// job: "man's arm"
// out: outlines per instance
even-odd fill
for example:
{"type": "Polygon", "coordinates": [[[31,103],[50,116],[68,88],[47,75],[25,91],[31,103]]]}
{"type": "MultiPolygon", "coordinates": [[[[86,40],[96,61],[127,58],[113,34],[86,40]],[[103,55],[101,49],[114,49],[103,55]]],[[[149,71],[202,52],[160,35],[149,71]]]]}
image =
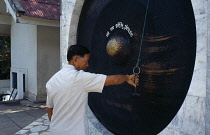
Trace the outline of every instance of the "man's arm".
{"type": "Polygon", "coordinates": [[[48,108],[47,106],[46,110],[48,115],[49,121],[51,121],[51,119],[53,112],[53,108],[48,108]]]}
{"type": "Polygon", "coordinates": [[[121,84],[125,82],[126,82],[135,87],[136,87],[136,84],[134,82],[135,75],[110,75],[112,76],[107,76],[104,86],[115,85],[121,84]]]}

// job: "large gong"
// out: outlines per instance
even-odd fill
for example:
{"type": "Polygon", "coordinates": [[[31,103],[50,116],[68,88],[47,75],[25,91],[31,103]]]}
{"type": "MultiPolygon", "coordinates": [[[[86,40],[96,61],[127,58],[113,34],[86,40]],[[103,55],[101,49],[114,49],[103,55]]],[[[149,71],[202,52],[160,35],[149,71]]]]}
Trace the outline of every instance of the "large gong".
{"type": "Polygon", "coordinates": [[[118,74],[132,74],[138,60],[140,61],[138,66],[141,71],[139,75],[140,83],[136,89],[132,86],[125,83],[120,85],[104,87],[102,94],[98,93],[89,93],[89,105],[91,109],[100,122],[109,130],[115,134],[122,135],[155,135],[162,131],[170,122],[174,117],[180,108],[185,98],[188,91],[193,73],[196,49],[196,35],[194,14],[190,0],[150,0],[148,4],[148,0],[85,0],[83,8],[80,17],[78,29],[78,37],[77,42],[89,48],[91,52],[89,71],[91,72],[109,75],[118,74]],[[146,11],[148,12],[145,20],[146,11]]]}

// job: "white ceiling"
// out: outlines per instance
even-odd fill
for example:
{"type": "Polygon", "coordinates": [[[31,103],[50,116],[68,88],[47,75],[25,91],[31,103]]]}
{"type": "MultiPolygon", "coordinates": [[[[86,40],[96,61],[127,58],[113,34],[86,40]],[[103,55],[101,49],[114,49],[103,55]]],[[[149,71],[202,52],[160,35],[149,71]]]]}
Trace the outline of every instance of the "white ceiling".
{"type": "Polygon", "coordinates": [[[10,35],[10,31],[11,27],[10,25],[0,25],[0,36],[5,35],[10,35]]]}
{"type": "Polygon", "coordinates": [[[5,14],[6,12],[6,5],[4,1],[5,0],[0,0],[0,14],[5,14]]]}

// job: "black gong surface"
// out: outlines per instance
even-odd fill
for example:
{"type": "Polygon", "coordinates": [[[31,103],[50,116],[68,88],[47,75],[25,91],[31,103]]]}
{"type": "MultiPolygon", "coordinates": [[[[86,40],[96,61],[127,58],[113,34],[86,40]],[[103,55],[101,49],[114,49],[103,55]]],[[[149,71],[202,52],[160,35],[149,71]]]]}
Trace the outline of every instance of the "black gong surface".
{"type": "Polygon", "coordinates": [[[140,50],[140,62],[139,66],[142,72],[139,75],[140,82],[136,90],[134,87],[126,83],[120,85],[104,87],[102,94],[98,93],[89,93],[89,105],[95,115],[105,127],[115,134],[122,135],[155,135],[162,131],[170,122],[174,117],[180,108],[185,98],[190,85],[194,67],[196,48],[196,35],[194,14],[190,0],[150,0],[142,47],[140,47],[142,36],[145,13],[148,0],[85,0],[80,19],[78,29],[78,37],[77,42],[89,48],[91,52],[91,56],[89,64],[89,72],[98,73],[109,75],[118,74],[132,74],[138,58],[140,50]]]}

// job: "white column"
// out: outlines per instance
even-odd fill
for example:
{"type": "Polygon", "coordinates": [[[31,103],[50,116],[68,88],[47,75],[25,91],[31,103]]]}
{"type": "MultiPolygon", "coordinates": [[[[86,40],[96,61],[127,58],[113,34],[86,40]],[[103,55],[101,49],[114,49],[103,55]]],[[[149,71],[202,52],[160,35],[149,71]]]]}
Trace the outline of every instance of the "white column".
{"type": "Polygon", "coordinates": [[[69,36],[70,23],[70,19],[72,15],[73,9],[75,2],[75,0],[62,0],[61,3],[61,7],[62,7],[61,11],[60,24],[60,32],[61,30],[60,35],[60,60],[61,58],[60,63],[61,61],[60,65],[62,69],[63,65],[67,64],[67,51],[69,39],[68,40],[69,36]]]}
{"type": "Polygon", "coordinates": [[[79,18],[82,8],[84,1],[85,0],[63,0],[61,4],[62,5],[61,14],[60,25],[61,35],[60,39],[61,39],[60,51],[61,67],[63,67],[63,65],[67,64],[67,52],[68,46],[75,44],[76,44],[77,34],[77,30],[79,19],[79,18]]]}
{"type": "MultiPolygon", "coordinates": [[[[37,92],[37,27],[36,25],[24,24],[20,24],[13,22],[11,28],[11,69],[15,69],[17,70],[22,69],[27,71],[27,77],[26,75],[27,81],[26,79],[27,87],[26,92],[28,96],[29,97],[33,100],[35,101],[36,100],[37,92]]],[[[17,81],[19,82],[17,83],[21,83],[22,79],[21,79],[17,81]]]]}
{"type": "Polygon", "coordinates": [[[208,1],[208,11],[207,15],[208,21],[207,19],[208,24],[207,28],[208,27],[207,31],[208,29],[208,38],[207,53],[207,85],[206,100],[206,121],[205,119],[206,123],[206,134],[204,135],[210,135],[210,1],[208,1]]]}

